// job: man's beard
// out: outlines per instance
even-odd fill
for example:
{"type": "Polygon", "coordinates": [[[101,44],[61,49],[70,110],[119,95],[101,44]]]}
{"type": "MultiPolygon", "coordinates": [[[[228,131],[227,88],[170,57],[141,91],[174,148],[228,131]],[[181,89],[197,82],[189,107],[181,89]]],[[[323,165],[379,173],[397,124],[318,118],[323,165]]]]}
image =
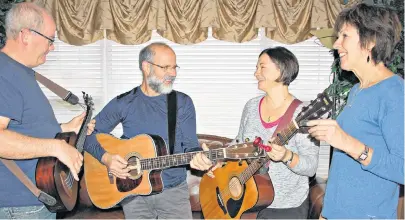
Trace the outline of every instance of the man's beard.
{"type": "Polygon", "coordinates": [[[148,75],[147,82],[148,84],[152,90],[160,94],[168,94],[172,91],[173,87],[173,84],[176,77],[174,76],[167,76],[166,74],[163,80],[158,79],[152,70],[149,77],[148,75]],[[171,81],[171,83],[167,85],[164,84],[165,80],[166,82],[167,80],[171,81]]]}

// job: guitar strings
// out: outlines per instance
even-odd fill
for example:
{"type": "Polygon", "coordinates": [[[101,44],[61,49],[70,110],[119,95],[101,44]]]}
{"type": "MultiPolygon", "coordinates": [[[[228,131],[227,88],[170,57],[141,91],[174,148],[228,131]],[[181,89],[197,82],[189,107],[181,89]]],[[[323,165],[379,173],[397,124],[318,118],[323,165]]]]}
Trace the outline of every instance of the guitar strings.
{"type": "MultiPolygon", "coordinates": [[[[226,189],[220,191],[222,195],[229,196],[231,192],[230,191],[231,189],[235,189],[235,188],[239,183],[242,187],[251,177],[249,177],[246,181],[245,183],[240,183],[242,182],[237,183],[234,182],[229,185],[229,187],[225,188],[226,189]]],[[[280,132],[282,136],[287,136],[288,132],[293,133],[297,131],[297,130],[293,122],[291,122],[286,128],[280,132]]],[[[256,163],[252,166],[248,166],[248,168],[243,172],[239,175],[237,176],[238,180],[246,178],[246,172],[249,171],[255,170],[258,168],[260,168],[260,166],[260,164],[256,163]],[[259,166],[259,167],[254,167],[255,166],[259,166]]],[[[279,144],[282,144],[280,138],[277,138],[275,142],[279,142],[279,144]]]]}

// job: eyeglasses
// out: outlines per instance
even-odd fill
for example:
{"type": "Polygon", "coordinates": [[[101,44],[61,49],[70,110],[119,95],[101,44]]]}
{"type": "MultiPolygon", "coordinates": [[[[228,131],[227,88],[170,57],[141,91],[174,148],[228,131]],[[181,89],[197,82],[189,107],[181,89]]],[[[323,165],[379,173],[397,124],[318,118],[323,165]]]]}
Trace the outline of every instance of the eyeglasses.
{"type": "Polygon", "coordinates": [[[178,70],[179,72],[180,67],[176,65],[175,66],[171,66],[167,65],[168,66],[163,66],[147,61],[145,62],[147,62],[162,69],[166,72],[168,72],[168,70],[172,70],[177,72],[178,70]]]}
{"type": "Polygon", "coordinates": [[[55,40],[50,38],[39,32],[35,30],[32,29],[28,29],[31,31],[43,37],[48,40],[48,42],[49,46],[50,46],[54,44],[55,40]]]}

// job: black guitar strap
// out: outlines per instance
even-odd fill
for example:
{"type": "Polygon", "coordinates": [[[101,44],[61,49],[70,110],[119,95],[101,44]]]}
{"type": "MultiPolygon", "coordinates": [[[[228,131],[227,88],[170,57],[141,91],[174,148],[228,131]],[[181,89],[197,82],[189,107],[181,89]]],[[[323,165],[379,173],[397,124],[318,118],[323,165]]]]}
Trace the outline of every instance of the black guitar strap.
{"type": "Polygon", "coordinates": [[[175,141],[176,126],[177,112],[177,102],[176,91],[173,90],[172,92],[167,95],[167,104],[168,112],[167,110],[168,118],[168,134],[169,146],[170,154],[173,154],[175,141]]]}
{"type": "MultiPolygon", "coordinates": [[[[169,153],[173,155],[175,140],[176,129],[177,111],[177,94],[175,90],[172,91],[172,92],[167,95],[167,105],[168,125],[168,131],[169,149],[169,153]]],[[[133,91],[133,94],[135,94],[137,90],[137,86],[133,91]]],[[[126,96],[127,93],[122,94],[126,96]]],[[[123,136],[122,136],[121,138],[127,138],[123,136]]]]}

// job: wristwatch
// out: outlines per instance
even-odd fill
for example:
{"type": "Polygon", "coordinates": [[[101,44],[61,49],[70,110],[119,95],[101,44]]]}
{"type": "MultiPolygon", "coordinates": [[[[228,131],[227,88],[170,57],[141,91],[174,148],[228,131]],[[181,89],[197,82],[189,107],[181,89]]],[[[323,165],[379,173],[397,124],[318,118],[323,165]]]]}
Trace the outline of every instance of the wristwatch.
{"type": "Polygon", "coordinates": [[[366,144],[365,146],[364,144],[365,148],[361,154],[358,158],[357,160],[360,162],[366,160],[368,156],[369,148],[366,144]]]}
{"type": "Polygon", "coordinates": [[[289,158],[290,159],[284,162],[282,162],[286,165],[290,165],[292,161],[294,156],[294,152],[291,151],[291,157],[289,158]]]}

